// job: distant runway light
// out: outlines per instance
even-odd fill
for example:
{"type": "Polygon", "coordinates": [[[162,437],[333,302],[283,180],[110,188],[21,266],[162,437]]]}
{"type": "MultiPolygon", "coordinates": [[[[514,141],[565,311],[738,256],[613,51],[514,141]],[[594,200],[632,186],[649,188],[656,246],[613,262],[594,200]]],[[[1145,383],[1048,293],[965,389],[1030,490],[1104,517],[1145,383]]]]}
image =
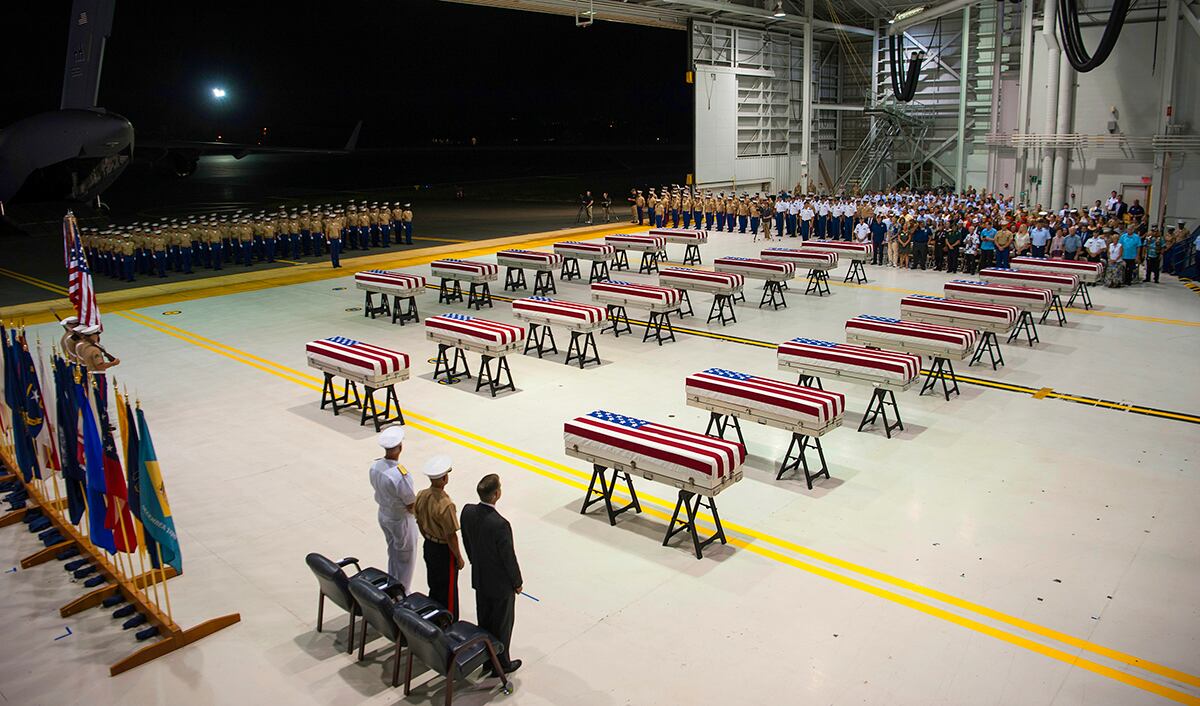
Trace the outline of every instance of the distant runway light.
{"type": "Polygon", "coordinates": [[[226,93],[225,89],[218,87],[212,88],[212,94],[214,98],[219,100],[226,97],[226,93]]]}

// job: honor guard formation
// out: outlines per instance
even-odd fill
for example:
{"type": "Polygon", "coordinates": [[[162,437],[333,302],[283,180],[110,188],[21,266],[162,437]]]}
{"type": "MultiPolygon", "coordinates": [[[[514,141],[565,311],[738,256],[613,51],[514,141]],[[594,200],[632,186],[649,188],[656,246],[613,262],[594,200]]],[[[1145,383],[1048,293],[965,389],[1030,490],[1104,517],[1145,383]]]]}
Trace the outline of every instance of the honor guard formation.
{"type": "Polygon", "coordinates": [[[234,266],[251,267],[257,263],[273,263],[279,260],[328,256],[333,267],[339,267],[342,252],[362,252],[399,245],[413,245],[413,212],[411,203],[351,201],[345,204],[304,205],[272,211],[217,213],[102,228],[81,228],[81,237],[91,265],[97,273],[130,283],[142,277],[167,278],[170,273],[191,274],[198,268],[215,271],[234,266]]]}

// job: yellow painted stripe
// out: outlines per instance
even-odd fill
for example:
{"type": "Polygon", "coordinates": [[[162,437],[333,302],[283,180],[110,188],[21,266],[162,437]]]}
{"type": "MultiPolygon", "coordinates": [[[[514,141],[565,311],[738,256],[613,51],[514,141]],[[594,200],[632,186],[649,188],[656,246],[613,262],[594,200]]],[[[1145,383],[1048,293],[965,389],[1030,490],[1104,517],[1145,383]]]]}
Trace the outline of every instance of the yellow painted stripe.
{"type": "Polygon", "coordinates": [[[1052,392],[1052,389],[1048,387],[1043,387],[1033,394],[1033,399],[1043,399],[1052,392]]]}
{"type": "Polygon", "coordinates": [[[310,263],[306,263],[295,261],[288,260],[280,258],[276,258],[276,262],[282,262],[288,264],[297,265],[312,264],[310,263]]]}
{"type": "MultiPolygon", "coordinates": [[[[734,523],[724,522],[727,529],[787,550],[938,601],[1079,649],[1186,684],[1200,687],[1200,677],[1130,655],[931,589],[734,523]]],[[[1191,696],[1062,652],[936,608],[867,584],[861,584],[877,595],[888,593],[907,606],[910,600],[924,612],[979,631],[1019,645],[1095,672],[1184,703],[1200,703],[1191,696]]],[[[124,312],[119,315],[185,341],[190,337],[205,343],[188,342],[314,390],[319,390],[318,378],[170,325],[150,319],[136,312],[124,312]]],[[[499,455],[487,448],[429,429],[436,426],[546,466],[564,471],[579,478],[589,478],[588,474],[406,410],[405,414],[423,423],[412,425],[419,429],[580,489],[587,488],[581,483],[532,466],[527,462],[499,455]]],[[[784,557],[780,561],[825,576],[826,569],[784,557]]],[[[673,507],[673,503],[648,494],[639,494],[640,499],[665,507],[673,507]]],[[[829,572],[846,586],[862,582],[829,572]]],[[[769,552],[756,547],[755,553],[769,552]]]]}
{"type": "Polygon", "coordinates": [[[471,240],[465,239],[440,238],[436,237],[420,236],[414,236],[414,240],[419,240],[436,242],[455,243],[463,243],[472,242],[471,240]]]}

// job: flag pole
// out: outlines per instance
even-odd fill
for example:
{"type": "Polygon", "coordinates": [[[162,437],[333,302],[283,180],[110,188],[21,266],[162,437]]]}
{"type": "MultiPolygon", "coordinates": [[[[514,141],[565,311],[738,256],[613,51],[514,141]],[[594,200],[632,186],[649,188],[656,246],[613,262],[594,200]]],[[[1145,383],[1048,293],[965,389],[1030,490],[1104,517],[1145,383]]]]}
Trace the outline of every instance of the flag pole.
{"type": "Polygon", "coordinates": [[[174,625],[167,581],[163,564],[160,544],[156,543],[156,552],[158,558],[159,568],[162,578],[162,587],[165,598],[168,620],[174,625]]]}
{"type": "MultiPolygon", "coordinates": [[[[133,525],[137,543],[137,551],[140,576],[145,577],[147,573],[146,568],[146,560],[148,553],[145,547],[145,536],[140,517],[140,508],[131,508],[134,521],[133,525]]],[[[119,405],[121,409],[122,428],[126,430],[126,438],[137,434],[136,428],[131,428],[129,416],[124,413],[127,408],[128,393],[126,389],[123,398],[119,395],[119,405]]],[[[161,612],[157,583],[151,570],[148,582],[144,581],[141,588],[148,601],[150,598],[150,590],[153,586],[155,607],[161,612]]],[[[127,475],[131,463],[139,463],[139,460],[129,458],[129,448],[127,442],[124,449],[127,475]]],[[[114,377],[114,387],[117,385],[114,377]]],[[[154,564],[151,560],[151,569],[154,564]]]]}

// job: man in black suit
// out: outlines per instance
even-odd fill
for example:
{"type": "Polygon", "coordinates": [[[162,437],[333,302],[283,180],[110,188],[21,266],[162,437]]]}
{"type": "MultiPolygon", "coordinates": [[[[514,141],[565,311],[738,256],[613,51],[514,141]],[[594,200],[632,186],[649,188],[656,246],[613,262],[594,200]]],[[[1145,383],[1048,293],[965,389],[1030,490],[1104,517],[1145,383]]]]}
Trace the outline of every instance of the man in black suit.
{"type": "Polygon", "coordinates": [[[472,586],[475,590],[478,624],[505,645],[504,653],[498,656],[505,673],[516,671],[521,665],[521,660],[511,660],[511,637],[514,620],[515,596],[521,592],[523,583],[519,566],[514,552],[511,525],[497,511],[495,506],[501,495],[500,479],[495,473],[483,477],[476,487],[481,503],[465,505],[461,512],[460,526],[466,553],[472,567],[472,586]]]}

